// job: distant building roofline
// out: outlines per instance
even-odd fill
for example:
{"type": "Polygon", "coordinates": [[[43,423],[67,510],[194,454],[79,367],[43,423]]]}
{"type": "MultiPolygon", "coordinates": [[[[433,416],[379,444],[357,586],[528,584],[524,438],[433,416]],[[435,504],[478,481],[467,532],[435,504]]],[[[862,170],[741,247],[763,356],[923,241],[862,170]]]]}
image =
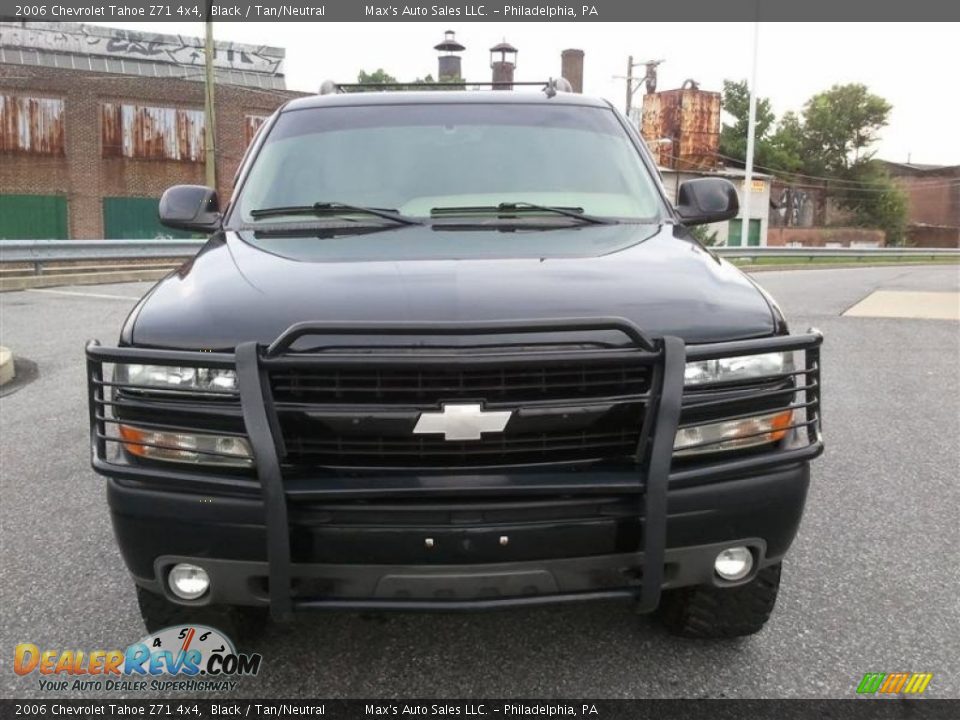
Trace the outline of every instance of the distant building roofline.
{"type": "MultiPolygon", "coordinates": [[[[146,77],[173,78],[203,80],[204,44],[203,38],[165,33],[133,31],[80,23],[42,22],[27,23],[2,21],[0,25],[0,63],[11,65],[28,65],[146,77]]],[[[218,82],[265,89],[285,90],[283,67],[285,49],[217,40],[215,44],[214,65],[218,82]]]]}
{"type": "Polygon", "coordinates": [[[902,169],[914,173],[918,173],[960,170],[960,165],[927,164],[917,163],[908,163],[885,160],[879,160],[879,162],[889,167],[902,169]]]}
{"type": "MultiPolygon", "coordinates": [[[[670,174],[684,174],[706,176],[713,176],[742,179],[745,179],[746,174],[745,170],[737,168],[697,169],[692,168],[688,169],[683,169],[660,167],[661,173],[670,174]]],[[[770,174],[754,171],[752,174],[752,179],[774,180],[775,176],[770,174]]]]}

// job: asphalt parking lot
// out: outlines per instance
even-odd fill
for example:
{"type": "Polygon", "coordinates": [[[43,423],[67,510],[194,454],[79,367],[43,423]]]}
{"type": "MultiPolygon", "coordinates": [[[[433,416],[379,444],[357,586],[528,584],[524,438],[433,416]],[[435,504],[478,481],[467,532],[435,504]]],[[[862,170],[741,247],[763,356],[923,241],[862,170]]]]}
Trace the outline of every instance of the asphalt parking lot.
{"type": "MultiPolygon", "coordinates": [[[[768,272],[754,276],[779,300],[796,331],[813,325],[824,331],[824,429],[829,449],[814,467],[814,478],[800,534],[786,562],[780,600],[770,624],[760,635],[734,642],[685,641],[670,637],[650,620],[633,615],[630,605],[615,603],[470,615],[320,615],[272,629],[258,648],[265,658],[261,675],[242,684],[237,697],[790,697],[851,697],[864,672],[933,672],[927,696],[960,698],[960,521],[960,327],[956,321],[844,317],[840,314],[876,289],[957,292],[960,278],[956,265],[768,272]]],[[[38,364],[39,379],[2,399],[0,458],[0,605],[3,609],[0,679],[3,697],[43,696],[35,677],[15,676],[11,661],[15,643],[32,642],[43,648],[113,649],[143,636],[132,587],[112,538],[101,479],[90,470],[82,345],[91,336],[111,343],[127,311],[148,283],[17,292],[1,295],[2,343],[38,364]]]]}

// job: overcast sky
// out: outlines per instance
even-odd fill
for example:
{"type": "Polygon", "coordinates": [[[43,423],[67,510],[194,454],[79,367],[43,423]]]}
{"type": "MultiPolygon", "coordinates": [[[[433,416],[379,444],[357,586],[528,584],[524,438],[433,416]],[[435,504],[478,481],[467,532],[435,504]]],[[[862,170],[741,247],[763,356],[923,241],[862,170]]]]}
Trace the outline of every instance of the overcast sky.
{"type": "MultiPolygon", "coordinates": [[[[469,80],[490,80],[488,48],[505,39],[519,49],[516,80],[540,80],[560,74],[560,51],[568,47],[585,50],[585,93],[606,97],[624,109],[625,83],[612,77],[624,75],[629,54],[637,60],[661,59],[658,89],[673,89],[692,77],[706,90],[722,90],[722,80],[749,78],[753,31],[751,23],[308,23],[225,23],[214,23],[215,36],[219,39],[287,48],[285,70],[289,89],[315,91],[324,79],[354,82],[359,71],[381,68],[403,81],[436,72],[436,53],[432,48],[450,28],[467,48],[463,56],[463,75],[469,80]]],[[[758,86],[760,94],[771,98],[777,117],[787,110],[800,110],[808,97],[837,83],[862,82],[894,106],[878,147],[878,157],[901,162],[960,164],[960,97],[956,77],[960,67],[960,24],[809,23],[761,23],[758,86]]],[[[202,23],[130,23],[104,24],[146,31],[202,35],[202,23]]]]}

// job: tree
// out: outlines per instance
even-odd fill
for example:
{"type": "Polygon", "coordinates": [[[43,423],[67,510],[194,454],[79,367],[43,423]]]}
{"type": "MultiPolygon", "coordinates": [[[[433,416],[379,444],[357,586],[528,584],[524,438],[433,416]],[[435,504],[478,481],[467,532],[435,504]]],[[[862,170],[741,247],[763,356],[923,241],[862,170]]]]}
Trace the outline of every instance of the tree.
{"type": "Polygon", "coordinates": [[[811,174],[843,175],[855,165],[870,160],[875,154],[868,149],[879,139],[879,132],[887,123],[892,106],[884,99],[869,92],[865,85],[854,83],[845,85],[835,85],[827,91],[816,94],[805,104],[803,112],[803,126],[805,170],[811,174]]]}
{"type": "Polygon", "coordinates": [[[905,194],[892,180],[882,165],[873,159],[857,162],[842,175],[847,184],[838,184],[832,195],[840,206],[852,212],[854,221],[858,225],[878,228],[885,231],[887,245],[902,245],[904,241],[907,215],[907,199],[905,194]]]}
{"type": "Polygon", "coordinates": [[[361,85],[372,85],[393,84],[397,82],[396,78],[388,73],[383,68],[381,68],[369,73],[361,69],[358,74],[357,83],[361,85]]]}
{"type": "Polygon", "coordinates": [[[902,244],[906,224],[907,204],[904,194],[892,181],[881,165],[873,160],[875,153],[871,148],[879,139],[880,130],[886,126],[892,106],[883,98],[871,93],[864,84],[853,83],[845,85],[835,85],[828,90],[814,95],[804,106],[802,128],[803,172],[811,176],[822,176],[836,181],[831,195],[841,207],[851,211],[856,224],[884,229],[889,244],[902,244]]]}
{"type": "MultiPolygon", "coordinates": [[[[379,68],[372,72],[368,72],[361,70],[358,75],[357,84],[365,87],[350,88],[349,92],[363,92],[369,87],[374,87],[380,85],[387,85],[396,86],[389,89],[404,90],[410,90],[414,89],[413,84],[407,86],[390,74],[386,72],[383,68],[379,68]]],[[[427,74],[424,78],[416,78],[412,83],[423,84],[436,84],[437,82],[431,74],[427,74]]],[[[446,87],[438,87],[434,88],[417,88],[419,89],[442,90],[451,89],[446,87]]]]}
{"type": "MultiPolygon", "coordinates": [[[[722,109],[734,118],[734,125],[722,125],[720,136],[720,152],[729,158],[734,158],[740,161],[745,161],[749,118],[749,92],[746,80],[739,82],[723,80],[722,109]]],[[[757,98],[755,139],[758,144],[762,144],[774,123],[775,117],[768,98],[757,98]]],[[[755,147],[755,152],[760,149],[755,147]]]]}
{"type": "MultiPolygon", "coordinates": [[[[769,99],[757,97],[754,163],[760,169],[796,170],[801,163],[794,123],[778,125],[769,99]]],[[[719,146],[721,155],[731,161],[745,163],[747,138],[749,123],[749,92],[747,82],[725,80],[722,100],[723,108],[735,120],[732,125],[724,124],[721,129],[719,146]]]]}
{"type": "Polygon", "coordinates": [[[804,166],[804,131],[801,119],[793,111],[787,111],[781,118],[769,142],[769,168],[789,172],[800,172],[804,166]]]}
{"type": "Polygon", "coordinates": [[[718,237],[718,231],[708,229],[708,227],[700,225],[689,228],[690,235],[700,242],[703,246],[713,246],[717,245],[718,237]]]}
{"type": "MultiPolygon", "coordinates": [[[[882,97],[872,94],[865,85],[855,83],[835,86],[810,98],[800,114],[787,111],[777,123],[768,99],[758,97],[755,142],[755,166],[791,182],[809,185],[824,183],[830,198],[852,213],[855,222],[863,226],[881,228],[887,233],[887,243],[896,244],[902,242],[906,219],[906,198],[889,177],[880,164],[874,161],[872,148],[886,124],[892,106],[882,97]]],[[[721,154],[742,162],[745,157],[749,110],[749,96],[746,82],[724,81],[724,108],[734,119],[734,124],[722,126],[720,142],[721,154]]]]}

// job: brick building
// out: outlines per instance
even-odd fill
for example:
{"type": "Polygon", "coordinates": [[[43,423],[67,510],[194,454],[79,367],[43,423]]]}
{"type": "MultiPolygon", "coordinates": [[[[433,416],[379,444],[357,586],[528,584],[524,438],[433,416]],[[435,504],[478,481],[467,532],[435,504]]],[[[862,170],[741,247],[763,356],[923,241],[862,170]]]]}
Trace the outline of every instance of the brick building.
{"type": "Polygon", "coordinates": [[[960,247],[960,165],[944,166],[883,161],[888,173],[907,195],[908,207],[908,225],[907,232],[909,245],[925,247],[960,247]]]}
{"type": "MultiPolygon", "coordinates": [[[[0,238],[133,238],[177,235],[156,221],[156,203],[165,188],[178,183],[205,184],[203,42],[198,38],[126,31],[80,24],[0,22],[0,238]]],[[[229,198],[233,176],[246,147],[261,122],[287,99],[301,94],[284,90],[283,49],[218,42],[215,51],[216,92],[215,97],[217,181],[221,198],[229,198]]]]}

